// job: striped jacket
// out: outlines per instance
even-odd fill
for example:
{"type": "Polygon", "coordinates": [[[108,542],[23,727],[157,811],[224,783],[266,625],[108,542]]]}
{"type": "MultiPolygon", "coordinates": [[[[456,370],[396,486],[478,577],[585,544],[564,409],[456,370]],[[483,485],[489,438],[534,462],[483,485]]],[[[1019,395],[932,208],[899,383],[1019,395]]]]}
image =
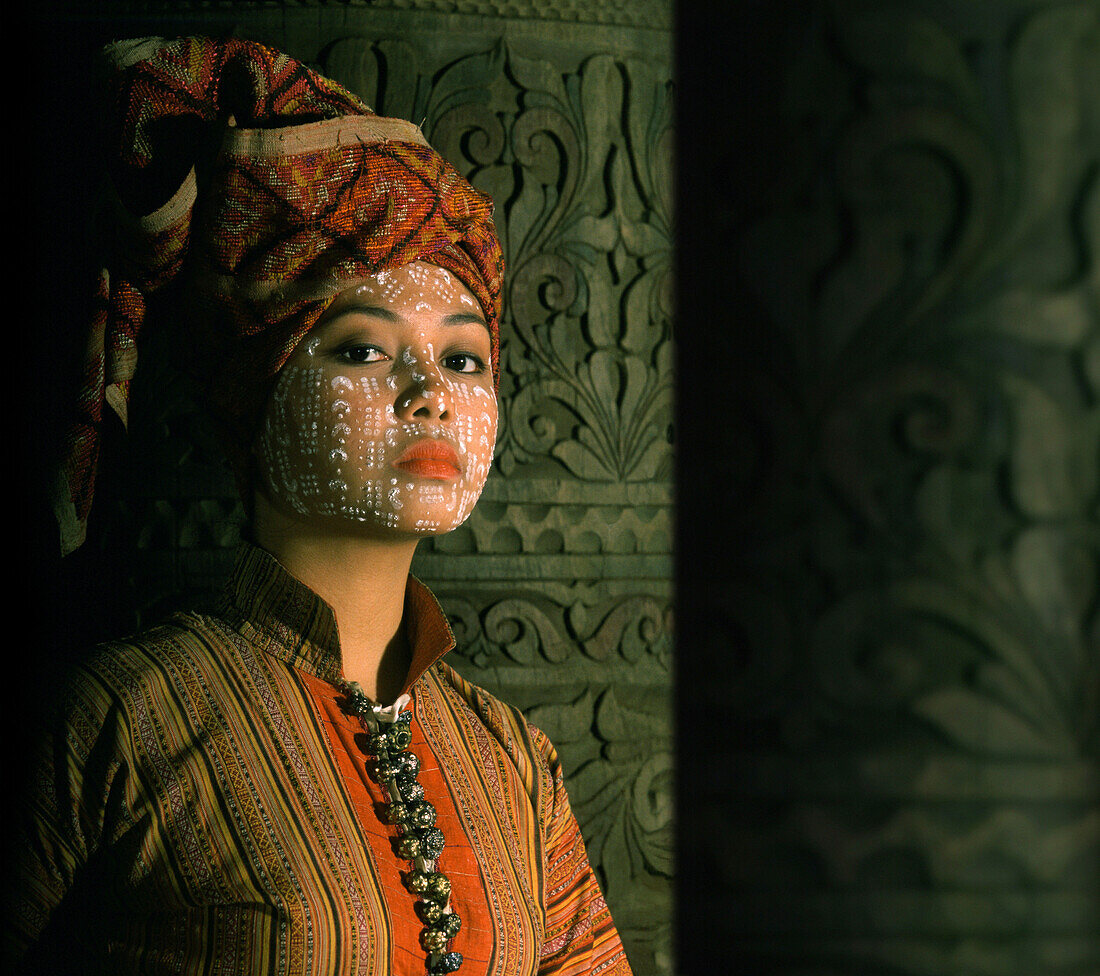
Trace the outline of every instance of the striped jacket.
{"type": "MultiPolygon", "coordinates": [[[[411,865],[395,851],[396,830],[378,816],[386,797],[366,771],[362,724],[341,711],[339,646],[333,610],[264,551],[243,543],[224,598],[214,613],[180,613],[141,637],[98,648],[67,683],[41,751],[20,837],[20,866],[8,918],[28,971],[153,973],[425,975],[428,959],[418,940],[424,928],[401,876],[411,865]]],[[[403,619],[414,657],[410,675],[412,751],[421,761],[419,778],[447,842],[438,866],[453,882],[451,902],[463,925],[448,947],[465,957],[458,976],[596,973],[629,976],[622,945],[589,864],[552,744],[517,711],[466,681],[440,658],[455,645],[447,620],[429,590],[410,576],[403,619]]]]}

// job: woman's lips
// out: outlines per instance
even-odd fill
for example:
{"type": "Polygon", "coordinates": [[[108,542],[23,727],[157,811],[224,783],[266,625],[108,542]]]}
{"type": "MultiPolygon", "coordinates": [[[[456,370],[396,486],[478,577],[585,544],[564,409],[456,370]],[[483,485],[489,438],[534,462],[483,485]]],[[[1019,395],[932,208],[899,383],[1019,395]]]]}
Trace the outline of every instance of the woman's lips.
{"type": "Polygon", "coordinates": [[[458,477],[461,471],[457,453],[448,443],[436,440],[422,440],[416,442],[409,447],[393,462],[394,466],[406,472],[422,478],[438,480],[452,480],[458,477]]]}

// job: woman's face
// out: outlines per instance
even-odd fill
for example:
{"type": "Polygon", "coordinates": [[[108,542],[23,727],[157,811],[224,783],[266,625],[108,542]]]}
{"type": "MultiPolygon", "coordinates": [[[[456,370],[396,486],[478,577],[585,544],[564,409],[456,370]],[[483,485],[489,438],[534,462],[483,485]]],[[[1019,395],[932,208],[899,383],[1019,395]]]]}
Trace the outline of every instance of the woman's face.
{"type": "Polygon", "coordinates": [[[454,529],[468,517],[486,481],[493,455],[498,413],[490,362],[490,338],[481,307],[467,288],[445,269],[415,261],[392,271],[378,273],[340,293],[315,327],[298,346],[279,374],[256,446],[260,490],[278,508],[301,517],[353,523],[388,534],[436,534],[454,529]]]}

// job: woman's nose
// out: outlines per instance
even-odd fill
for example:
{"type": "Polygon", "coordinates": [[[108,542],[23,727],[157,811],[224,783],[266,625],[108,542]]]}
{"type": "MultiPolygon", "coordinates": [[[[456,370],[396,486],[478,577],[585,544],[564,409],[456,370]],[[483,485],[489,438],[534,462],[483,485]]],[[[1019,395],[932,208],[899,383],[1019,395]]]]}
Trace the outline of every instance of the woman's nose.
{"type": "Polygon", "coordinates": [[[399,392],[394,405],[394,413],[405,422],[417,419],[432,420],[449,420],[453,410],[452,393],[449,384],[437,364],[426,362],[421,358],[410,360],[399,382],[399,392]]]}

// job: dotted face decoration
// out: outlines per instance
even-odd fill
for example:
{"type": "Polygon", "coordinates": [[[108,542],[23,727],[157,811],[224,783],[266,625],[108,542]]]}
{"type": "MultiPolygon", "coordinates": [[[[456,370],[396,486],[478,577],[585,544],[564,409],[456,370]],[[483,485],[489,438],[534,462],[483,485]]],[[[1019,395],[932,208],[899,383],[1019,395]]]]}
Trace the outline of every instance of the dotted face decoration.
{"type": "Polygon", "coordinates": [[[299,345],[278,376],[256,447],[261,489],[276,505],[300,517],[348,521],[383,531],[427,535],[451,531],[469,516],[484,486],[493,457],[497,425],[497,403],[489,360],[489,337],[480,305],[466,287],[447,270],[420,261],[371,276],[340,293],[317,325],[299,345]]]}

